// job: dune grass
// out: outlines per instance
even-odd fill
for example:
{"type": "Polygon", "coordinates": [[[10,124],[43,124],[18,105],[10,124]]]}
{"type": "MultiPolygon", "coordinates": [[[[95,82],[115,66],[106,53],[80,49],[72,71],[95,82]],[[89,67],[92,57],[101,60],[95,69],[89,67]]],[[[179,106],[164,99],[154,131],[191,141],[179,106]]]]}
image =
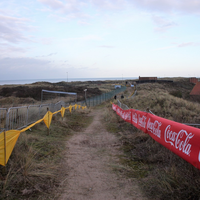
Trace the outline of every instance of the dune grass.
{"type": "MultiPolygon", "coordinates": [[[[124,121],[110,108],[112,107],[108,105],[104,115],[104,120],[107,124],[107,130],[116,134],[120,139],[125,156],[120,157],[121,164],[125,167],[120,169],[120,173],[125,173],[128,177],[137,178],[143,191],[149,199],[193,199],[200,199],[200,171],[155,141],[148,135],[137,129],[135,127],[124,121]]],[[[168,119],[183,123],[196,123],[200,124],[200,103],[191,102],[186,96],[178,97],[171,92],[173,90],[179,91],[183,94],[187,93],[187,83],[182,90],[178,87],[169,88],[157,83],[151,84],[139,84],[137,95],[132,99],[125,99],[120,101],[132,108],[144,111],[148,108],[157,115],[168,119]]],[[[188,92],[190,91],[190,87],[188,87],[188,92]]]]}
{"type": "Polygon", "coordinates": [[[47,129],[44,123],[38,124],[31,129],[21,134],[16,144],[12,154],[6,166],[6,173],[4,167],[0,166],[1,175],[0,178],[0,199],[54,199],[54,190],[59,187],[59,185],[62,179],[60,171],[64,151],[66,151],[66,147],[65,142],[76,132],[91,124],[92,118],[87,116],[88,109],[87,111],[78,110],[80,111],[73,111],[72,114],[66,112],[63,120],[59,113],[53,117],[52,123],[50,127],[50,134],[48,135],[47,129]]]}

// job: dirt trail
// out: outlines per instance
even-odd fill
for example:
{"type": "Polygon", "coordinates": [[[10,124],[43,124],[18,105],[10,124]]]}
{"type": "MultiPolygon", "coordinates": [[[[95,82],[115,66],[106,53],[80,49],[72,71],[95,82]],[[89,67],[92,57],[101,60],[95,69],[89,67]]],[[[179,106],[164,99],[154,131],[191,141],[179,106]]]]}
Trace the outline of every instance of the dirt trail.
{"type": "Polygon", "coordinates": [[[83,132],[75,134],[67,143],[68,150],[66,153],[65,163],[67,176],[63,182],[63,186],[64,190],[59,199],[62,200],[111,200],[115,199],[120,200],[128,200],[135,199],[139,200],[146,199],[142,195],[136,182],[131,179],[125,178],[121,175],[116,174],[113,170],[113,168],[118,168],[121,166],[118,162],[118,155],[121,154],[119,150],[119,142],[116,136],[110,133],[108,133],[101,122],[102,112],[101,110],[93,110],[90,115],[94,115],[94,120],[87,129],[83,132]]]}

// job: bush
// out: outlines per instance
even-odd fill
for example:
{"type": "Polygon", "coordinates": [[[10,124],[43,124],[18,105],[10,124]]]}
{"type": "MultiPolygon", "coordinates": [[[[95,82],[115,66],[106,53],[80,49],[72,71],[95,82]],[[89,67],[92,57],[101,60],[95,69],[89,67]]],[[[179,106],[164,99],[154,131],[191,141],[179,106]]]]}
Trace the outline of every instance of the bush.
{"type": "Polygon", "coordinates": [[[182,92],[180,91],[174,91],[170,93],[172,95],[179,98],[182,98],[182,92]]]}

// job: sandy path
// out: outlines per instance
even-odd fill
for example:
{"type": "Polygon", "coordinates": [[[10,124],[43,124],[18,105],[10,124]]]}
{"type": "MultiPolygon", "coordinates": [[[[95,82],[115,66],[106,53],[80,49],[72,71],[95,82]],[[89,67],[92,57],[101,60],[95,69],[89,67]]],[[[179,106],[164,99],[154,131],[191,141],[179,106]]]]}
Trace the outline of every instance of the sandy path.
{"type": "Polygon", "coordinates": [[[91,113],[94,117],[93,121],[87,129],[83,132],[75,134],[67,143],[68,150],[66,153],[65,166],[66,164],[67,174],[68,174],[66,178],[63,186],[64,190],[59,199],[62,200],[110,200],[115,199],[120,200],[141,199],[145,199],[141,194],[137,185],[133,180],[123,177],[114,173],[112,169],[115,167],[120,167],[117,157],[120,153],[119,148],[119,143],[115,135],[107,132],[102,124],[100,120],[102,113],[100,110],[96,110],[91,113]]]}

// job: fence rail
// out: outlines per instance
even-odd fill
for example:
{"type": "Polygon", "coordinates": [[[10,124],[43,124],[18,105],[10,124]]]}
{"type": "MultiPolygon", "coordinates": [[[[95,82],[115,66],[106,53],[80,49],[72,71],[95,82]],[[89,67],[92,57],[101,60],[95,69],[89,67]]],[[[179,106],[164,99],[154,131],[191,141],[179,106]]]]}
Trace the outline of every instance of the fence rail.
{"type": "MultiPolygon", "coordinates": [[[[121,109],[126,110],[130,109],[128,106],[122,103],[118,100],[117,99],[117,104],[121,109]]],[[[181,123],[189,126],[200,127],[200,124],[188,123],[181,123]]],[[[145,112],[151,113],[151,114],[155,115],[148,107],[145,112]]]]}
{"type": "Polygon", "coordinates": [[[84,101],[76,102],[76,100],[72,102],[68,102],[60,101],[54,104],[54,103],[35,105],[22,106],[16,107],[12,107],[8,109],[6,108],[0,108],[0,133],[4,131],[6,131],[12,129],[18,130],[27,126],[35,122],[40,119],[46,114],[47,110],[47,109],[52,112],[55,112],[61,109],[61,106],[66,107],[70,105],[74,105],[77,103],[81,105],[85,105],[88,107],[93,107],[100,104],[105,101],[111,99],[114,95],[124,91],[127,87],[122,87],[107,93],[104,93],[100,95],[89,98],[85,98],[85,100],[84,101]]]}

